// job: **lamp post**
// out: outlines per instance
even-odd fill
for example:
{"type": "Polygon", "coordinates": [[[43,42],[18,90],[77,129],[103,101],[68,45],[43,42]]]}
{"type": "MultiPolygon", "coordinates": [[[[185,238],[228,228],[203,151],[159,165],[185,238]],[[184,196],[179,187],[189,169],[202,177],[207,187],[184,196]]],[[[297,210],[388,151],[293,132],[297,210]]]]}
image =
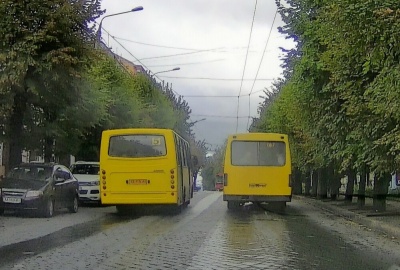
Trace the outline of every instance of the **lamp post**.
{"type": "Polygon", "coordinates": [[[193,122],[191,122],[189,123],[189,127],[193,127],[196,123],[206,120],[206,118],[202,118],[204,119],[197,120],[193,122]]]}
{"type": "Polygon", "coordinates": [[[97,40],[100,44],[101,40],[101,37],[102,23],[104,19],[108,17],[115,16],[128,13],[144,10],[142,6],[138,6],[128,11],[112,14],[104,16],[101,20],[99,26],[97,33],[97,40]]]}
{"type": "Polygon", "coordinates": [[[154,73],[153,72],[153,76],[157,74],[167,72],[176,71],[180,70],[180,67],[176,67],[170,70],[162,71],[161,71],[154,73]]]}

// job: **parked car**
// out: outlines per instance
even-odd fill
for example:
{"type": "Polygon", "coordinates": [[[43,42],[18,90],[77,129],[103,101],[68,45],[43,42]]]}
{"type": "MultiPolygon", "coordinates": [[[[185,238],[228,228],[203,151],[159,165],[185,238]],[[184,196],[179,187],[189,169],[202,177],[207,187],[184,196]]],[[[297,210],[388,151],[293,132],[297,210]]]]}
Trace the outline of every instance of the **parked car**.
{"type": "Polygon", "coordinates": [[[78,211],[78,182],[68,168],[62,165],[53,163],[25,163],[11,169],[7,175],[0,182],[0,214],[3,214],[5,210],[16,210],[35,211],[43,217],[53,217],[54,211],[63,208],[68,208],[70,212],[75,213],[78,211]]]}
{"type": "Polygon", "coordinates": [[[79,183],[79,197],[80,203],[86,203],[90,202],[100,204],[101,201],[100,196],[100,177],[99,173],[100,167],[99,162],[77,161],[79,162],[74,163],[70,168],[73,174],[79,183]]]}

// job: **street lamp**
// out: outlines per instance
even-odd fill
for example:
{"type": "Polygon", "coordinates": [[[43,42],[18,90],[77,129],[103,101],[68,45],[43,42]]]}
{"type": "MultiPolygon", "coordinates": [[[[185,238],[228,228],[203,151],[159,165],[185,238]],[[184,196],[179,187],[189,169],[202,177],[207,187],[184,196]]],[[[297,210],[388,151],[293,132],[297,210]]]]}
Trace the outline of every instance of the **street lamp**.
{"type": "Polygon", "coordinates": [[[197,123],[201,121],[207,120],[205,119],[207,118],[202,118],[204,119],[197,120],[193,122],[191,122],[189,123],[189,127],[192,127],[197,123]]]}
{"type": "Polygon", "coordinates": [[[176,67],[170,70],[162,71],[154,73],[153,76],[160,73],[168,72],[180,70],[180,67],[176,67]]]}
{"type": "Polygon", "coordinates": [[[138,6],[128,11],[112,14],[104,16],[101,20],[99,26],[97,33],[97,39],[100,44],[101,40],[101,37],[102,23],[104,19],[108,17],[115,16],[128,13],[144,10],[142,6],[138,6]]]}

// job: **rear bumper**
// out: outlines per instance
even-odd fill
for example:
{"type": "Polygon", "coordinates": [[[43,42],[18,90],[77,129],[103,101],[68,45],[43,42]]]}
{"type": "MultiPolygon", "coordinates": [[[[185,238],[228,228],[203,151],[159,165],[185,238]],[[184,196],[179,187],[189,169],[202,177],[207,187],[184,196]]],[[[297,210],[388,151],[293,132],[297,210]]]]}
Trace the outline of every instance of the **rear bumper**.
{"type": "Polygon", "coordinates": [[[149,205],[156,204],[154,205],[169,204],[177,204],[178,202],[177,192],[173,191],[169,192],[145,193],[134,192],[130,193],[102,191],[101,196],[101,200],[102,204],[109,205],[123,204],[130,205],[149,205]]]}
{"type": "Polygon", "coordinates": [[[226,201],[231,201],[250,202],[290,202],[292,197],[291,195],[223,195],[223,200],[226,201]]]}

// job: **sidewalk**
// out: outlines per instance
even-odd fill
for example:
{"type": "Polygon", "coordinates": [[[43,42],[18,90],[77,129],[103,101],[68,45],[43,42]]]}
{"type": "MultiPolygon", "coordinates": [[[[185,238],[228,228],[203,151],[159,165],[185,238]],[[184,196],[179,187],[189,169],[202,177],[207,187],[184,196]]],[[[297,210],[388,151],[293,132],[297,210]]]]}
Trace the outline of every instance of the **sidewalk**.
{"type": "Polygon", "coordinates": [[[364,209],[357,209],[357,198],[354,198],[352,203],[350,204],[344,202],[344,196],[340,196],[337,201],[325,200],[318,200],[313,198],[295,195],[294,198],[297,199],[302,200],[319,208],[360,224],[365,226],[373,230],[395,238],[400,239],[400,201],[391,201],[387,200],[387,208],[385,212],[375,212],[372,208],[372,198],[366,198],[364,209]]]}

